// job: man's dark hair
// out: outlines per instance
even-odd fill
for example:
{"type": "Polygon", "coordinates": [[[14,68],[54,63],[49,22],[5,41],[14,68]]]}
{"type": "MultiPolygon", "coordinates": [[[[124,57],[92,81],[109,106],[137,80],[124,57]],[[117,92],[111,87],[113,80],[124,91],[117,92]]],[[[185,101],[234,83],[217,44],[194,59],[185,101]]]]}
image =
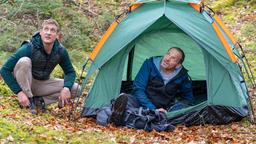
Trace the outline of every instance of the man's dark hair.
{"type": "Polygon", "coordinates": [[[168,51],[172,50],[171,49],[175,49],[179,51],[182,56],[179,62],[181,65],[185,59],[185,54],[183,50],[181,48],[177,47],[171,47],[171,48],[170,47],[168,51]]]}

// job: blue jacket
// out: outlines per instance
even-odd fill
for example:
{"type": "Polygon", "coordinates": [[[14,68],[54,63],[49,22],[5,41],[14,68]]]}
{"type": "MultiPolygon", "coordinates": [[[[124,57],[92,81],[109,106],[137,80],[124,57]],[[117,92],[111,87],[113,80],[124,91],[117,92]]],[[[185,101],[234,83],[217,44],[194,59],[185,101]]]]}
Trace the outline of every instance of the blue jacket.
{"type": "Polygon", "coordinates": [[[167,110],[173,105],[175,104],[176,99],[179,99],[187,104],[193,104],[194,99],[193,94],[192,87],[192,83],[186,70],[183,66],[176,76],[173,77],[170,81],[165,84],[164,83],[163,79],[158,69],[154,63],[154,59],[158,58],[156,57],[152,57],[149,59],[145,60],[136,77],[133,84],[133,95],[135,96],[142,106],[151,109],[163,108],[167,110]]]}

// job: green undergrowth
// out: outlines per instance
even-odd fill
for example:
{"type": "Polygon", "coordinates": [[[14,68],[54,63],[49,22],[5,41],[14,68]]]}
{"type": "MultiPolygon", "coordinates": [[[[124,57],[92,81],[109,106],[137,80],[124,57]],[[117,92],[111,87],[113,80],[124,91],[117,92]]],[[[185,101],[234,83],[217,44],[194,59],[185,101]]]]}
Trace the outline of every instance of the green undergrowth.
{"type": "Polygon", "coordinates": [[[235,37],[242,46],[246,49],[254,50],[255,53],[256,51],[256,34],[255,36],[256,30],[255,28],[256,24],[255,13],[256,5],[256,1],[254,0],[225,0],[219,1],[221,0],[217,1],[213,1],[210,6],[215,12],[222,15],[222,19],[231,30],[233,33],[235,37]]]}
{"type": "Polygon", "coordinates": [[[2,51],[0,51],[0,69],[1,67],[5,62],[11,54],[10,52],[2,51]]]}
{"type": "MultiPolygon", "coordinates": [[[[55,130],[52,128],[47,128],[43,126],[37,126],[31,125],[24,123],[21,121],[14,120],[7,118],[1,118],[0,121],[0,142],[7,143],[11,142],[16,143],[69,143],[95,143],[95,144],[99,141],[99,137],[104,137],[102,133],[96,132],[87,132],[73,133],[66,130],[55,130]]],[[[104,138],[104,143],[110,143],[112,142],[105,139],[104,138]]]]}
{"type": "Polygon", "coordinates": [[[255,36],[256,32],[256,20],[253,22],[249,22],[244,25],[241,29],[241,34],[247,37],[241,37],[240,40],[245,42],[245,47],[248,51],[248,49],[254,50],[255,53],[256,51],[256,34],[255,36]]]}
{"type": "Polygon", "coordinates": [[[62,34],[61,39],[62,43],[69,49],[81,49],[84,51],[91,51],[97,42],[110,24],[114,19],[115,15],[121,13],[122,10],[117,8],[120,6],[120,2],[116,2],[112,1],[107,4],[107,2],[101,0],[97,1],[76,1],[64,0],[66,1],[58,0],[51,1],[41,0],[25,0],[7,0],[3,1],[0,1],[0,29],[1,33],[0,38],[0,50],[8,51],[12,52],[20,46],[21,42],[27,39],[34,33],[40,29],[40,25],[44,19],[53,18],[57,20],[61,26],[61,30],[62,34]]]}
{"type": "MultiPolygon", "coordinates": [[[[240,8],[246,6],[252,6],[252,8],[255,8],[256,6],[255,7],[256,1],[254,0],[218,0],[214,1],[210,4],[212,8],[216,11],[222,11],[224,9],[229,11],[230,10],[229,8],[233,6],[237,7],[235,8],[240,8]]],[[[250,12],[249,10],[248,12],[250,12]]]]}
{"type": "Polygon", "coordinates": [[[13,95],[13,93],[7,85],[6,82],[5,84],[3,80],[0,80],[0,96],[9,96],[13,95]]]}
{"type": "MultiPolygon", "coordinates": [[[[67,114],[68,108],[66,108],[62,111],[57,109],[57,104],[55,104],[48,106],[48,113],[40,113],[37,115],[32,115],[29,110],[24,108],[22,109],[19,108],[17,100],[13,97],[9,97],[5,98],[0,96],[0,143],[48,143],[53,144],[57,143],[61,144],[66,143],[79,144],[83,143],[86,144],[90,144],[107,143],[105,144],[115,143],[119,141],[127,143],[131,142],[130,141],[130,135],[122,135],[122,131],[111,132],[100,126],[97,126],[94,121],[92,124],[77,121],[79,122],[76,123],[68,121],[65,115],[67,114]]],[[[143,139],[139,139],[141,140],[136,140],[137,142],[142,141],[143,143],[143,139]]]]}
{"type": "MultiPolygon", "coordinates": [[[[50,113],[41,113],[35,116],[31,115],[28,109],[20,109],[17,100],[10,98],[6,98],[0,97],[0,102],[3,104],[0,104],[0,143],[94,143],[98,143],[102,141],[99,137],[107,137],[107,134],[100,132],[94,131],[93,129],[91,130],[78,131],[76,132],[65,129],[64,125],[72,125],[67,120],[63,119],[59,116],[55,116],[50,113]]],[[[109,140],[104,139],[104,143],[111,143],[109,140]]],[[[49,109],[53,109],[57,106],[55,105],[49,107],[49,109]]]]}

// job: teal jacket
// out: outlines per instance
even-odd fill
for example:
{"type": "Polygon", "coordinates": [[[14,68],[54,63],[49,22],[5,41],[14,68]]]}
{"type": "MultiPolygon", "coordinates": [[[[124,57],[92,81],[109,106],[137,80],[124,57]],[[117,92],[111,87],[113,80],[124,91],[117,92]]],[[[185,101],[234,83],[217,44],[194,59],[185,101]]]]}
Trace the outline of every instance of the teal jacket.
{"type": "Polygon", "coordinates": [[[16,51],[6,62],[1,69],[1,74],[3,78],[6,83],[15,94],[16,94],[21,91],[22,91],[21,87],[19,86],[13,75],[13,71],[16,64],[21,57],[28,57],[31,59],[32,63],[32,72],[33,78],[37,79],[38,80],[44,80],[49,79],[51,73],[58,63],[60,65],[64,72],[64,87],[69,87],[67,88],[71,89],[74,83],[76,75],[74,69],[72,65],[67,51],[61,44],[57,39],[54,43],[54,44],[53,48],[50,54],[47,54],[44,50],[43,44],[40,36],[37,32],[29,41],[25,41],[16,51]]]}

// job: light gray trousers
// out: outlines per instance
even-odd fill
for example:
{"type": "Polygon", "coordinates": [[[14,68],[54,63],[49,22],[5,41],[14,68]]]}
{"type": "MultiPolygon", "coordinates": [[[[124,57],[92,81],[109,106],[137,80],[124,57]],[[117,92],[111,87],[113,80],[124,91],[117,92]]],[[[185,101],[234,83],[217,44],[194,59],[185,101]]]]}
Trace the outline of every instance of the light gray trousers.
{"type": "MultiPolygon", "coordinates": [[[[63,79],[55,78],[51,78],[48,80],[37,80],[33,78],[32,73],[32,66],[31,59],[27,57],[23,57],[19,59],[14,68],[14,76],[19,85],[24,93],[29,97],[38,96],[42,96],[46,104],[50,104],[58,101],[58,97],[60,96],[60,92],[63,88],[64,84],[64,80],[63,79]]],[[[71,90],[71,97],[76,97],[80,90],[80,86],[76,83],[75,82],[71,90]]]]}

